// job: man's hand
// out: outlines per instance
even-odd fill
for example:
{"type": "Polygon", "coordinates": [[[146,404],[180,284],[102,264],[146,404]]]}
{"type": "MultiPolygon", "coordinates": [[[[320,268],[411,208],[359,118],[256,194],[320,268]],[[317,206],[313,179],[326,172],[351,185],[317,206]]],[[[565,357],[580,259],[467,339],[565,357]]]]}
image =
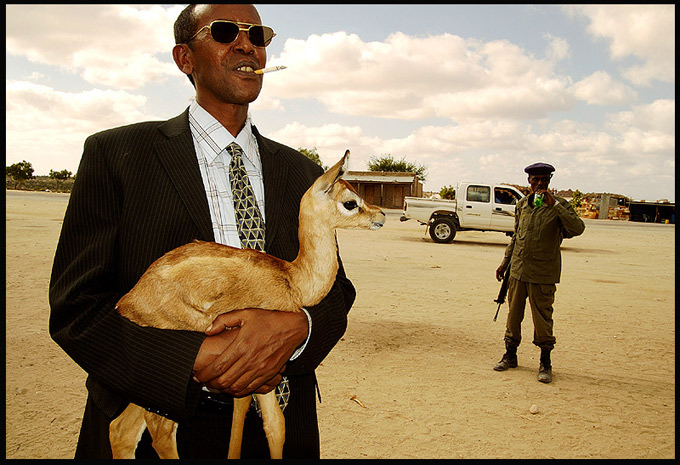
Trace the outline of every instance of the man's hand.
{"type": "Polygon", "coordinates": [[[496,278],[499,282],[502,281],[503,281],[504,275],[507,268],[507,266],[506,265],[502,265],[498,267],[496,271],[496,278]]]}
{"type": "MultiPolygon", "coordinates": [[[[236,338],[239,328],[229,328],[212,336],[208,336],[204,341],[197,355],[193,368],[194,373],[201,371],[207,367],[220,355],[226,350],[236,338]]],[[[281,381],[282,375],[278,372],[273,378],[265,382],[265,383],[253,392],[263,394],[276,388],[281,381]]],[[[285,368],[285,364],[281,371],[282,373],[285,368]]]]}
{"type": "Polygon", "coordinates": [[[239,398],[253,392],[264,393],[268,392],[280,382],[282,372],[291,355],[306,339],[308,330],[308,322],[304,312],[289,312],[255,309],[234,310],[218,316],[206,332],[207,336],[199,351],[194,366],[194,378],[210,387],[239,398]]]}
{"type": "Polygon", "coordinates": [[[543,194],[544,202],[549,206],[554,206],[556,202],[549,190],[545,189],[538,189],[534,192],[537,193],[543,194]]]}

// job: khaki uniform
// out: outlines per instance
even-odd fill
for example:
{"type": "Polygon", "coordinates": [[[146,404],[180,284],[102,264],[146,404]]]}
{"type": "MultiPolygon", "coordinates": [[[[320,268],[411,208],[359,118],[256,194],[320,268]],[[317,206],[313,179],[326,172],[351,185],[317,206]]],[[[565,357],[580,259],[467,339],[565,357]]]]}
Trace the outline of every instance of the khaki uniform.
{"type": "Polygon", "coordinates": [[[516,206],[515,233],[505,252],[503,265],[511,264],[508,292],[509,311],[506,325],[505,342],[518,347],[521,340],[521,324],[524,317],[525,305],[528,297],[531,308],[534,327],[534,336],[533,343],[541,348],[552,349],[555,343],[552,314],[556,284],[560,281],[561,267],[561,256],[560,247],[563,239],[579,235],[585,230],[585,225],[568,201],[561,197],[554,196],[556,203],[551,207],[546,204],[540,207],[533,207],[533,194],[520,200],[516,206]]]}

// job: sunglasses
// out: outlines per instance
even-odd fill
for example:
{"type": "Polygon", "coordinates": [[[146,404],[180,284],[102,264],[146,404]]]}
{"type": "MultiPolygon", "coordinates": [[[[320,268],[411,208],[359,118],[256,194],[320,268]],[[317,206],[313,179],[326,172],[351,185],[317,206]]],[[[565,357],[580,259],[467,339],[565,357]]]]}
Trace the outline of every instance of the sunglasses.
{"type": "Polygon", "coordinates": [[[233,43],[237,38],[240,31],[247,32],[249,39],[253,46],[260,47],[264,47],[268,46],[275,35],[273,29],[267,26],[223,20],[215,20],[197,31],[192,37],[185,42],[187,44],[206,28],[209,29],[212,37],[217,43],[228,44],[233,43]]]}

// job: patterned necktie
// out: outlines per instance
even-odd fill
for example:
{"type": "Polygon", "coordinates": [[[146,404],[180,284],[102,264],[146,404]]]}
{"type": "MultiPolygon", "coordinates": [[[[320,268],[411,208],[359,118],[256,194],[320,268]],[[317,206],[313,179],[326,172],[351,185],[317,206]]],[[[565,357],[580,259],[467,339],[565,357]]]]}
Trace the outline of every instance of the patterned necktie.
{"type": "Polygon", "coordinates": [[[229,172],[237,225],[242,248],[250,248],[264,251],[265,239],[265,225],[259,208],[242,159],[243,152],[240,146],[236,143],[232,143],[226,148],[231,157],[229,172]]]}
{"type": "MultiPolygon", "coordinates": [[[[264,251],[265,237],[264,222],[242,160],[243,152],[240,146],[236,143],[232,143],[226,148],[231,157],[229,172],[239,236],[243,248],[251,248],[264,251]]],[[[275,391],[278,403],[283,411],[287,406],[290,394],[288,378],[283,375],[281,383],[277,386],[275,391]]],[[[252,406],[261,418],[261,410],[254,394],[252,406]]]]}

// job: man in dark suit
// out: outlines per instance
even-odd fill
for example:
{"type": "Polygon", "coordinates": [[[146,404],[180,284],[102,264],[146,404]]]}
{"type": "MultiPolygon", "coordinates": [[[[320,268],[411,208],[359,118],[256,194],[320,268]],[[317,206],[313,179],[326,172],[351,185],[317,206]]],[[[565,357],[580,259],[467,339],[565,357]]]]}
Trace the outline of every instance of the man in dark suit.
{"type": "MultiPolygon", "coordinates": [[[[229,153],[217,141],[240,143],[259,206],[266,217],[266,252],[292,262],[300,248],[297,235],[299,200],[323,170],[295,150],[261,136],[249,118],[247,106],[259,96],[263,77],[252,72],[266,65],[265,47],[273,36],[271,29],[262,26],[258,11],[251,5],[189,5],[175,22],[174,61],[196,87],[196,101],[184,113],[167,121],[141,123],[104,131],[87,138],[56,251],[49,291],[51,336],[87,373],[88,397],[75,458],[111,458],[107,426],[131,401],[178,421],[178,450],[181,458],[226,458],[231,418],[231,397],[272,391],[286,376],[290,395],[284,413],[287,427],[283,458],[318,457],[320,452],[316,407],[317,386],[314,371],[343,335],[356,291],[340,266],[335,283],[322,303],[298,313],[253,309],[234,310],[228,317],[238,328],[207,336],[203,333],[140,327],[121,317],[113,308],[120,297],[130,290],[149,265],[166,252],[195,239],[230,243],[234,228],[233,208],[223,203],[220,183],[228,176],[218,162],[229,153]]],[[[247,414],[242,452],[243,458],[269,457],[267,443],[256,412],[247,414]]],[[[137,450],[137,457],[154,456],[146,433],[137,450]]]]}

